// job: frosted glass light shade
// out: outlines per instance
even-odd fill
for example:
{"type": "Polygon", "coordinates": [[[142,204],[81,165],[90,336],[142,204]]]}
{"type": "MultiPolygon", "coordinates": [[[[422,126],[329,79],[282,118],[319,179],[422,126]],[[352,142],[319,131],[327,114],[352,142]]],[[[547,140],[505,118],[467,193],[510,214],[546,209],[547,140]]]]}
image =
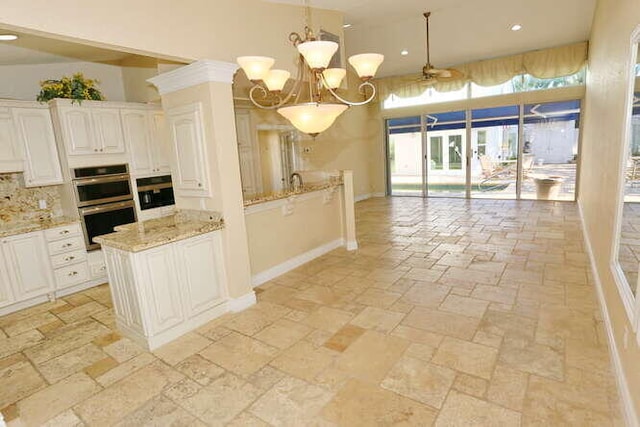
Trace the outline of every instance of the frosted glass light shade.
{"type": "Polygon", "coordinates": [[[338,44],[330,41],[309,41],[298,44],[297,48],[299,52],[304,58],[308,65],[312,69],[323,69],[327,67],[331,59],[337,50],[338,48],[338,44]]]}
{"type": "Polygon", "coordinates": [[[341,104],[305,103],[280,108],[276,111],[287,119],[300,131],[314,136],[322,132],[331,126],[339,115],[343,113],[348,108],[347,105],[341,104]]]}
{"type": "Polygon", "coordinates": [[[261,56],[243,56],[237,58],[237,62],[244,71],[248,79],[253,81],[262,80],[267,74],[275,61],[273,58],[261,56]]]}
{"type": "Polygon", "coordinates": [[[323,74],[326,85],[331,89],[335,89],[339,87],[342,81],[346,74],[346,69],[338,68],[330,68],[324,70],[322,74],[323,74]]]}
{"type": "Polygon", "coordinates": [[[269,71],[263,79],[263,80],[269,91],[281,91],[286,83],[290,76],[290,72],[285,70],[274,69],[269,71]]]}
{"type": "Polygon", "coordinates": [[[354,55],[348,58],[349,63],[353,66],[357,73],[360,78],[370,78],[374,76],[378,68],[384,59],[384,55],[371,53],[363,54],[354,55]]]}

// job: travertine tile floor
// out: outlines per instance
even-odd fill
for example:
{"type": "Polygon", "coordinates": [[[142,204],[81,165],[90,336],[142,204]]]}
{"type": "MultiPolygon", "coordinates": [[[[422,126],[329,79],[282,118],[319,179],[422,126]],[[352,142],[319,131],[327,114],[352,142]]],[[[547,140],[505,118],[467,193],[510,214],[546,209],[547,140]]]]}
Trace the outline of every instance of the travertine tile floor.
{"type": "Polygon", "coordinates": [[[357,205],[359,251],[336,250],[258,288],[259,304],[241,313],[220,318],[151,354],[142,350],[116,332],[107,285],[0,318],[0,408],[11,425],[149,425],[316,426],[457,425],[461,426],[574,425],[622,425],[602,324],[584,250],[576,206],[572,203],[399,199],[373,199],[357,205]]]}

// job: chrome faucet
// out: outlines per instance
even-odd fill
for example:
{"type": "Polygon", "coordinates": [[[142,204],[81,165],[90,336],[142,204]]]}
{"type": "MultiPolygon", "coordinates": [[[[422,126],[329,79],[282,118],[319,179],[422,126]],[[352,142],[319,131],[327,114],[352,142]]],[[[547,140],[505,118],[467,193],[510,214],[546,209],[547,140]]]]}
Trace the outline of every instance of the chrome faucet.
{"type": "Polygon", "coordinates": [[[291,174],[289,181],[292,188],[292,190],[296,191],[302,188],[303,184],[303,180],[300,174],[296,172],[295,172],[291,174]],[[296,182],[297,180],[297,184],[296,186],[296,182]]]}

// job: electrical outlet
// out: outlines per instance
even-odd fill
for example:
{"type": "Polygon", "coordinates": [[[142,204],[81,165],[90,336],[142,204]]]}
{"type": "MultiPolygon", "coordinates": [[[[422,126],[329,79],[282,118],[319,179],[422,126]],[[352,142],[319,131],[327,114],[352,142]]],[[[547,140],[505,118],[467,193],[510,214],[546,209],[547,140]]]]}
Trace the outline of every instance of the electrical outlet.
{"type": "Polygon", "coordinates": [[[304,147],[303,150],[304,153],[311,153],[312,150],[311,147],[304,147]]]}
{"type": "Polygon", "coordinates": [[[47,204],[46,200],[42,199],[41,198],[38,202],[39,209],[45,209],[47,208],[47,204]]]}

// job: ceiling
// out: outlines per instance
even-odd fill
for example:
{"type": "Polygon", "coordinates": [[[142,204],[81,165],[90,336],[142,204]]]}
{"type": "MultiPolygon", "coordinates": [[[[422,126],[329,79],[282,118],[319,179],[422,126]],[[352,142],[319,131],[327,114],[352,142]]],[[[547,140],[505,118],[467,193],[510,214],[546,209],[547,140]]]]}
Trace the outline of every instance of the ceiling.
{"type": "Polygon", "coordinates": [[[86,61],[91,62],[117,62],[132,55],[127,53],[79,44],[12,31],[4,31],[0,28],[0,33],[16,34],[20,37],[14,41],[0,43],[0,65],[24,65],[43,64],[86,61]]]}
{"type": "MultiPolygon", "coordinates": [[[[379,76],[399,75],[419,72],[426,61],[425,48],[425,27],[422,12],[431,11],[430,25],[431,61],[435,67],[446,67],[458,64],[588,40],[595,6],[595,0],[401,0],[308,0],[311,7],[344,11],[345,22],[353,25],[344,30],[347,55],[368,52],[377,52],[385,55],[385,61],[379,71],[379,76]],[[509,30],[516,22],[524,27],[518,33],[509,30]],[[406,57],[399,54],[404,48],[410,52],[406,57]]],[[[304,5],[303,0],[264,0],[274,2],[304,5]]]]}

